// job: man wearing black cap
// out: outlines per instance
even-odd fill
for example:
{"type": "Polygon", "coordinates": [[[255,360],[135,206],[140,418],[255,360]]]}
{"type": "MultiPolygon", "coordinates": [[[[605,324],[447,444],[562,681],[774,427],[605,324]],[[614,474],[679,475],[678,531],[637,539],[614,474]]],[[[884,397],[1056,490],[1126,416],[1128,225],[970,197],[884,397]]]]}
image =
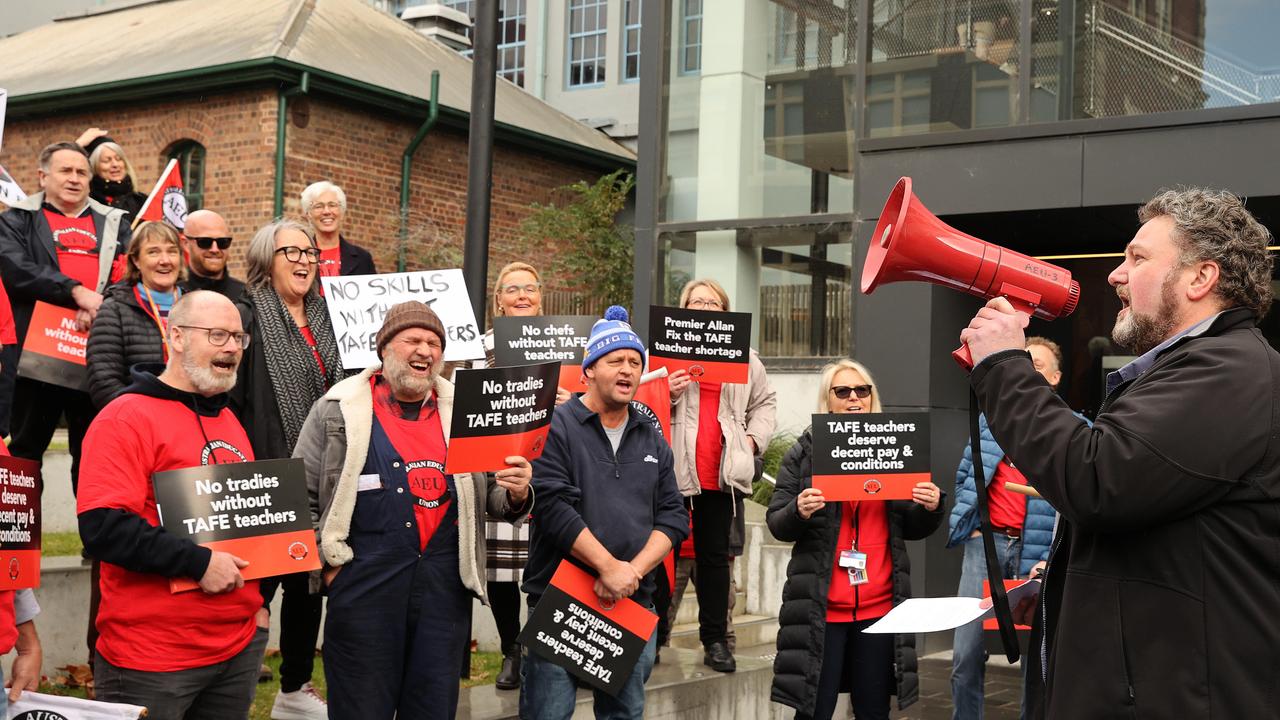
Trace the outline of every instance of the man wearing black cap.
{"type": "Polygon", "coordinates": [[[533,504],[530,463],[515,455],[489,479],[482,473],[449,476],[444,473],[453,403],[454,385],[439,375],[447,333],[437,315],[424,304],[412,300],[390,308],[375,339],[381,364],[336,384],[313,408],[304,424],[293,455],[305,460],[312,516],[324,565],[321,575],[329,596],[323,648],[330,718],[453,718],[459,697],[458,671],[467,650],[472,597],[485,598],[484,514],[521,523],[533,504]]]}

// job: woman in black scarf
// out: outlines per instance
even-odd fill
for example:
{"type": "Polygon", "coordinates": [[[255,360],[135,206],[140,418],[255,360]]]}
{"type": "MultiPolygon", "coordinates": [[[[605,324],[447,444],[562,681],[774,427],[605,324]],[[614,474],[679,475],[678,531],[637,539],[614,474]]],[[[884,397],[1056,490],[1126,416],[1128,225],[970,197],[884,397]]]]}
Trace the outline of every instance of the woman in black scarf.
{"type": "Polygon", "coordinates": [[[90,127],[76,140],[89,155],[90,166],[93,172],[90,187],[90,197],[100,203],[127,211],[123,222],[132,222],[146,200],[146,194],[134,189],[135,172],[121,146],[108,136],[105,130],[90,127]]]}

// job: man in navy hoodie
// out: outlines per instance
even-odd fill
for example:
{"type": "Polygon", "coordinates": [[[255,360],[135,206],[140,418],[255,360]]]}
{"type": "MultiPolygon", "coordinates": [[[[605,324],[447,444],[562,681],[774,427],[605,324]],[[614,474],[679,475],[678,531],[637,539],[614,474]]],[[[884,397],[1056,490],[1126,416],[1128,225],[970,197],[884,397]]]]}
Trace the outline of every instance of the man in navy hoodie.
{"type": "MultiPolygon", "coordinates": [[[[658,430],[631,406],[644,368],[644,346],[628,324],[625,309],[613,305],[593,327],[582,365],[588,389],[556,408],[543,455],[533,463],[532,483],[538,501],[522,588],[532,609],[538,602],[555,570],[565,559],[598,576],[594,589],[603,602],[629,598],[651,609],[654,583],[649,574],[688,533],[688,518],[674,476],[672,451],[658,430]]],[[[520,717],[547,719],[568,718],[575,712],[575,681],[567,671],[535,655],[528,653],[522,666],[520,717]]],[[[657,653],[654,633],[629,679],[616,698],[598,690],[593,694],[597,714],[613,717],[643,717],[645,684],[657,653]]]]}

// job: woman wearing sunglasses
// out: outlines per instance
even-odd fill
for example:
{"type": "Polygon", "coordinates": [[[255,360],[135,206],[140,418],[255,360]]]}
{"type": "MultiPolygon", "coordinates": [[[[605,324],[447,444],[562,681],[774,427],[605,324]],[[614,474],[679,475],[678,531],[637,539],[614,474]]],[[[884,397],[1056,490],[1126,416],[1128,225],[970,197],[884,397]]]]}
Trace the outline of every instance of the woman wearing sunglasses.
{"type": "MultiPolygon", "coordinates": [[[[839,692],[850,692],[856,720],[888,720],[891,695],[896,695],[901,710],[919,698],[914,635],[863,634],[865,629],[910,595],[909,563],[905,541],[925,539],[943,519],[941,490],[931,482],[917,483],[910,501],[825,502],[822,492],[812,487],[812,434],[808,429],[783,458],[766,518],[774,537],[794,544],[783,593],[771,700],[796,708],[796,718],[831,719],[839,692]],[[865,564],[865,572],[855,572],[839,565],[842,552],[860,553],[865,564]]],[[[817,413],[880,413],[880,396],[867,369],[853,360],[843,359],[824,367],[817,413]]]]}

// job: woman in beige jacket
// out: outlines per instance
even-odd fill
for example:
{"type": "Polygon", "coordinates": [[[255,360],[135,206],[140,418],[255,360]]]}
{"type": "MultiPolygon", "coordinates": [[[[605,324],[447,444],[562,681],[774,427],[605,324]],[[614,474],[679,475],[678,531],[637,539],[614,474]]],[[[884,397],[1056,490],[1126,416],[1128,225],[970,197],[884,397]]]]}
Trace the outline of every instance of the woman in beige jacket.
{"type": "MultiPolygon", "coordinates": [[[[694,382],[685,371],[674,372],[670,378],[672,401],[672,445],[677,479],[682,494],[688,498],[692,516],[695,559],[694,583],[699,605],[699,635],[704,648],[704,663],[719,672],[733,672],[737,666],[727,642],[731,569],[729,551],[731,527],[736,513],[735,496],[751,495],[757,459],[766,449],[775,426],[776,399],[758,355],[752,350],[749,357],[749,376],[747,384],[694,382]]],[[[729,299],[720,284],[710,278],[688,282],[681,294],[680,307],[698,310],[729,311],[729,299]]]]}

